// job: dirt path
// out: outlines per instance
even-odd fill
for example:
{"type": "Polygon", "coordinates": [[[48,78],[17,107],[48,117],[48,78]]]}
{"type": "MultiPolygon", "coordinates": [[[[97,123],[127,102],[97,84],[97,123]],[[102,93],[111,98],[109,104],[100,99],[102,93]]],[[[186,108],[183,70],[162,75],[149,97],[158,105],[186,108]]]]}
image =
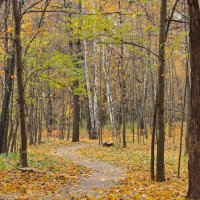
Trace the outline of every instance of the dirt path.
{"type": "Polygon", "coordinates": [[[120,178],[122,178],[123,174],[123,172],[120,168],[105,162],[95,161],[89,159],[83,156],[77,154],[76,150],[86,147],[90,146],[90,144],[76,144],[78,145],[71,146],[67,146],[63,148],[58,149],[56,152],[59,156],[63,156],[75,163],[81,165],[90,169],[91,171],[91,175],[92,176],[81,179],[78,186],[73,187],[69,190],[69,194],[67,195],[68,199],[73,199],[70,197],[74,194],[77,196],[82,195],[86,195],[90,194],[94,195],[98,198],[98,191],[95,189],[106,189],[109,187],[113,186],[118,183],[120,178]]]}

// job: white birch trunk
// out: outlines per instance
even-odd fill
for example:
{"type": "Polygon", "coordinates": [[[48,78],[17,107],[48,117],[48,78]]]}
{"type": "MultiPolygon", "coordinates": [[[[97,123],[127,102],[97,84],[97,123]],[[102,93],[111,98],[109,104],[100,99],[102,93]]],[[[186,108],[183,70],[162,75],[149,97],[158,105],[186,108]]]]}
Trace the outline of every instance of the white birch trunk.
{"type": "MultiPolygon", "coordinates": [[[[93,41],[93,58],[94,74],[94,109],[93,107],[94,111],[94,118],[95,122],[94,124],[94,128],[93,132],[96,133],[97,133],[99,126],[99,118],[98,101],[98,73],[97,56],[97,46],[96,41],[93,41]]],[[[97,13],[95,11],[96,4],[95,0],[93,0],[93,14],[97,13]]]]}
{"type": "Polygon", "coordinates": [[[108,66],[107,53],[107,49],[105,45],[103,48],[103,69],[105,78],[106,88],[107,97],[108,109],[110,118],[111,126],[113,131],[116,131],[117,127],[115,116],[114,108],[113,105],[113,101],[111,89],[111,84],[110,77],[108,71],[108,66]]]}
{"type": "Polygon", "coordinates": [[[88,60],[88,56],[87,43],[85,39],[83,43],[84,47],[84,63],[85,73],[86,85],[88,97],[89,105],[89,110],[91,122],[91,126],[92,130],[92,132],[95,127],[95,121],[93,109],[93,100],[91,94],[91,86],[89,78],[88,60]]]}

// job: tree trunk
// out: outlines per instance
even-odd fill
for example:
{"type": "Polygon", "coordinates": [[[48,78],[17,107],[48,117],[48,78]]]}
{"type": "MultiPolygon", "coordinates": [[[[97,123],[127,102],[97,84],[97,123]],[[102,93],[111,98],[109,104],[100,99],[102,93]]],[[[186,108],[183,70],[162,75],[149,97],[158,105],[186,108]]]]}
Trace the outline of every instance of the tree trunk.
{"type": "MultiPolygon", "coordinates": [[[[72,142],[78,142],[79,140],[79,136],[80,132],[79,127],[80,117],[80,113],[79,96],[78,92],[79,84],[79,80],[78,78],[74,81],[73,86],[73,106],[74,110],[73,123],[73,127],[72,142]]],[[[77,63],[83,60],[81,44],[81,41],[79,37],[78,39],[75,45],[76,45],[77,57],[76,63],[77,61],[77,63]]],[[[82,11],[82,4],[81,0],[79,0],[78,7],[79,14],[81,17],[82,11]]],[[[79,69],[81,67],[80,64],[77,64],[77,69],[79,69]]]]}
{"type": "Polygon", "coordinates": [[[5,26],[5,51],[7,55],[6,64],[5,62],[6,67],[5,68],[5,90],[3,100],[2,110],[0,118],[0,153],[5,153],[8,148],[7,149],[7,144],[8,142],[7,140],[8,134],[9,112],[9,108],[11,96],[13,88],[13,84],[14,80],[13,78],[15,66],[15,59],[14,46],[14,42],[12,42],[11,46],[9,49],[8,28],[8,12],[9,6],[8,8],[8,3],[6,0],[5,5],[5,16],[4,20],[5,26]]]}
{"type": "MultiPolygon", "coordinates": [[[[80,112],[79,98],[79,94],[74,93],[73,96],[73,127],[72,142],[78,142],[79,140],[79,121],[80,119],[79,120],[80,116],[79,118],[80,113],[79,110],[80,112]]],[[[78,88],[79,84],[79,82],[80,81],[76,80],[73,85],[74,88],[78,88]]]]}
{"type": "Polygon", "coordinates": [[[88,61],[88,57],[87,42],[85,39],[83,43],[84,49],[84,63],[85,73],[86,85],[88,97],[87,99],[88,103],[88,116],[87,114],[88,118],[86,119],[91,121],[88,121],[88,127],[89,139],[92,139],[92,133],[95,128],[95,123],[93,104],[91,93],[91,86],[89,76],[88,61]]]}
{"type": "MultiPolygon", "coordinates": [[[[93,103],[94,107],[94,120],[95,124],[94,125],[94,129],[92,133],[92,139],[97,139],[98,137],[99,121],[99,117],[98,100],[98,73],[97,56],[97,45],[96,41],[93,41],[93,56],[94,72],[94,105],[93,103]]],[[[95,9],[97,5],[96,4],[96,0],[94,0],[92,1],[93,5],[93,14],[96,14],[95,9]]],[[[94,27],[94,33],[95,31],[95,25],[94,27]]]]}
{"type": "Polygon", "coordinates": [[[13,88],[13,80],[12,76],[14,73],[15,64],[14,61],[15,59],[14,52],[12,52],[12,55],[7,67],[5,74],[5,91],[4,96],[2,109],[0,123],[0,153],[5,153],[7,148],[7,138],[8,132],[9,114],[9,108],[11,96],[13,88]]]}
{"type": "Polygon", "coordinates": [[[164,156],[164,152],[165,132],[164,109],[164,103],[165,83],[165,48],[166,36],[165,38],[166,30],[166,23],[167,5],[167,1],[165,0],[161,0],[160,19],[160,30],[159,49],[159,62],[158,81],[158,99],[157,103],[158,107],[158,132],[159,130],[157,145],[157,173],[156,180],[159,181],[165,181],[165,175],[164,156]]]}
{"type": "Polygon", "coordinates": [[[92,131],[92,139],[97,139],[98,137],[99,120],[99,116],[98,103],[98,67],[96,61],[97,63],[97,45],[95,41],[93,43],[93,55],[94,71],[94,104],[93,102],[94,108],[94,129],[92,131]]]}
{"type": "Polygon", "coordinates": [[[20,12],[18,6],[18,0],[12,0],[13,12],[14,21],[15,27],[15,48],[16,60],[17,76],[18,96],[19,110],[21,134],[21,142],[20,155],[21,157],[20,162],[23,168],[28,166],[27,151],[27,135],[26,131],[25,112],[25,97],[23,79],[23,75],[22,56],[21,35],[21,19],[20,12]]]}
{"type": "Polygon", "coordinates": [[[154,151],[155,147],[155,143],[156,127],[156,123],[157,115],[156,117],[157,113],[157,105],[155,105],[155,108],[153,118],[153,124],[152,122],[153,126],[152,132],[151,145],[151,180],[154,181],[155,179],[155,172],[154,167],[155,163],[154,165],[155,161],[155,153],[154,151]]]}
{"type": "Polygon", "coordinates": [[[114,135],[117,131],[118,127],[117,126],[116,116],[115,112],[116,113],[113,103],[112,90],[111,85],[111,81],[109,73],[109,68],[108,70],[109,65],[108,58],[108,54],[107,47],[105,46],[103,46],[103,51],[102,55],[103,61],[103,66],[104,76],[106,88],[107,99],[109,115],[110,119],[110,121],[112,129],[112,134],[114,135]]]}
{"type": "MultiPolygon", "coordinates": [[[[190,118],[189,113],[190,115],[191,98],[191,88],[190,71],[190,56],[188,56],[185,61],[186,79],[186,112],[186,127],[185,144],[185,154],[188,154],[189,152],[189,124],[190,118]]],[[[190,49],[189,35],[188,31],[189,27],[189,24],[185,24],[184,28],[186,33],[185,38],[185,53],[189,55],[190,49]]],[[[184,11],[186,16],[189,17],[189,14],[187,10],[187,2],[184,1],[184,11]]]]}
{"type": "Polygon", "coordinates": [[[199,166],[200,158],[200,132],[199,134],[200,126],[200,100],[199,102],[200,96],[200,54],[200,15],[199,0],[188,0],[189,11],[190,19],[190,39],[191,49],[190,53],[191,67],[191,113],[190,117],[189,136],[189,162],[188,166],[189,174],[189,186],[187,196],[188,199],[196,200],[200,199],[200,186],[199,188],[200,180],[200,164],[199,166]]]}

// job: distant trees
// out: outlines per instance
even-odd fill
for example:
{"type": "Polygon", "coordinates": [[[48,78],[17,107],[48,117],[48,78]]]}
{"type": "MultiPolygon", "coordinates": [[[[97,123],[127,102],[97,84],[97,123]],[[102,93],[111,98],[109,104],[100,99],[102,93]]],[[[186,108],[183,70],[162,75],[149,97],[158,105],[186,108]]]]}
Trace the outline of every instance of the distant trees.
{"type": "MultiPolygon", "coordinates": [[[[52,0],[32,1],[25,1],[23,6],[14,0],[1,1],[0,6],[13,5],[6,10],[12,10],[7,17],[5,9],[1,9],[0,14],[4,20],[0,25],[2,29],[0,45],[0,62],[1,66],[0,73],[2,84],[0,84],[0,136],[0,152],[17,151],[19,142],[19,132],[22,131],[22,138],[28,137],[29,145],[35,145],[42,142],[43,137],[55,137],[71,139],[75,142],[80,141],[81,128],[86,129],[86,120],[90,140],[99,138],[101,144],[104,136],[104,127],[110,131],[111,139],[115,145],[126,147],[130,141],[129,135],[131,130],[131,141],[141,143],[147,139],[153,127],[154,108],[156,103],[156,122],[154,140],[153,144],[157,143],[157,181],[165,181],[164,170],[164,152],[165,130],[169,132],[169,137],[175,138],[173,124],[182,117],[182,102],[185,78],[185,62],[187,55],[183,54],[182,49],[186,49],[185,38],[185,23],[172,23],[172,26],[168,27],[168,21],[177,22],[176,17],[183,21],[183,15],[179,16],[178,12],[183,12],[183,3],[178,4],[175,18],[168,15],[165,9],[169,8],[170,14],[174,12],[173,1],[145,1],[145,3],[120,0],[98,1],[93,0],[81,1],[73,1],[69,0],[61,1],[52,0]],[[161,14],[156,6],[161,2],[161,14]],[[166,42],[166,31],[167,27],[169,36],[166,42]],[[160,17],[160,26],[156,23],[160,17]],[[19,121],[22,129],[18,128],[19,121]],[[15,79],[15,66],[17,71],[15,79]],[[18,85],[18,92],[15,91],[18,85]]],[[[26,153],[26,146],[24,142],[22,153],[26,153]]]]}

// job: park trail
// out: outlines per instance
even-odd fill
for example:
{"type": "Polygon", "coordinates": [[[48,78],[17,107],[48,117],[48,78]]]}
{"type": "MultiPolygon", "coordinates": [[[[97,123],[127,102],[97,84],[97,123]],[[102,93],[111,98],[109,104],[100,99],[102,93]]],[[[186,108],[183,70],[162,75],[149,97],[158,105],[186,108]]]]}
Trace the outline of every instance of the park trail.
{"type": "Polygon", "coordinates": [[[92,160],[85,157],[77,153],[77,150],[86,147],[88,147],[92,144],[79,144],[81,143],[71,146],[67,146],[60,148],[59,147],[55,153],[60,156],[62,156],[74,163],[85,167],[89,169],[90,169],[91,173],[88,177],[85,177],[79,180],[79,184],[74,186],[72,184],[72,187],[68,189],[66,196],[68,200],[76,199],[76,197],[86,197],[91,195],[97,197],[100,195],[99,192],[101,190],[107,189],[117,184],[119,184],[120,180],[123,176],[123,170],[118,167],[108,163],[96,160],[92,160]]]}

